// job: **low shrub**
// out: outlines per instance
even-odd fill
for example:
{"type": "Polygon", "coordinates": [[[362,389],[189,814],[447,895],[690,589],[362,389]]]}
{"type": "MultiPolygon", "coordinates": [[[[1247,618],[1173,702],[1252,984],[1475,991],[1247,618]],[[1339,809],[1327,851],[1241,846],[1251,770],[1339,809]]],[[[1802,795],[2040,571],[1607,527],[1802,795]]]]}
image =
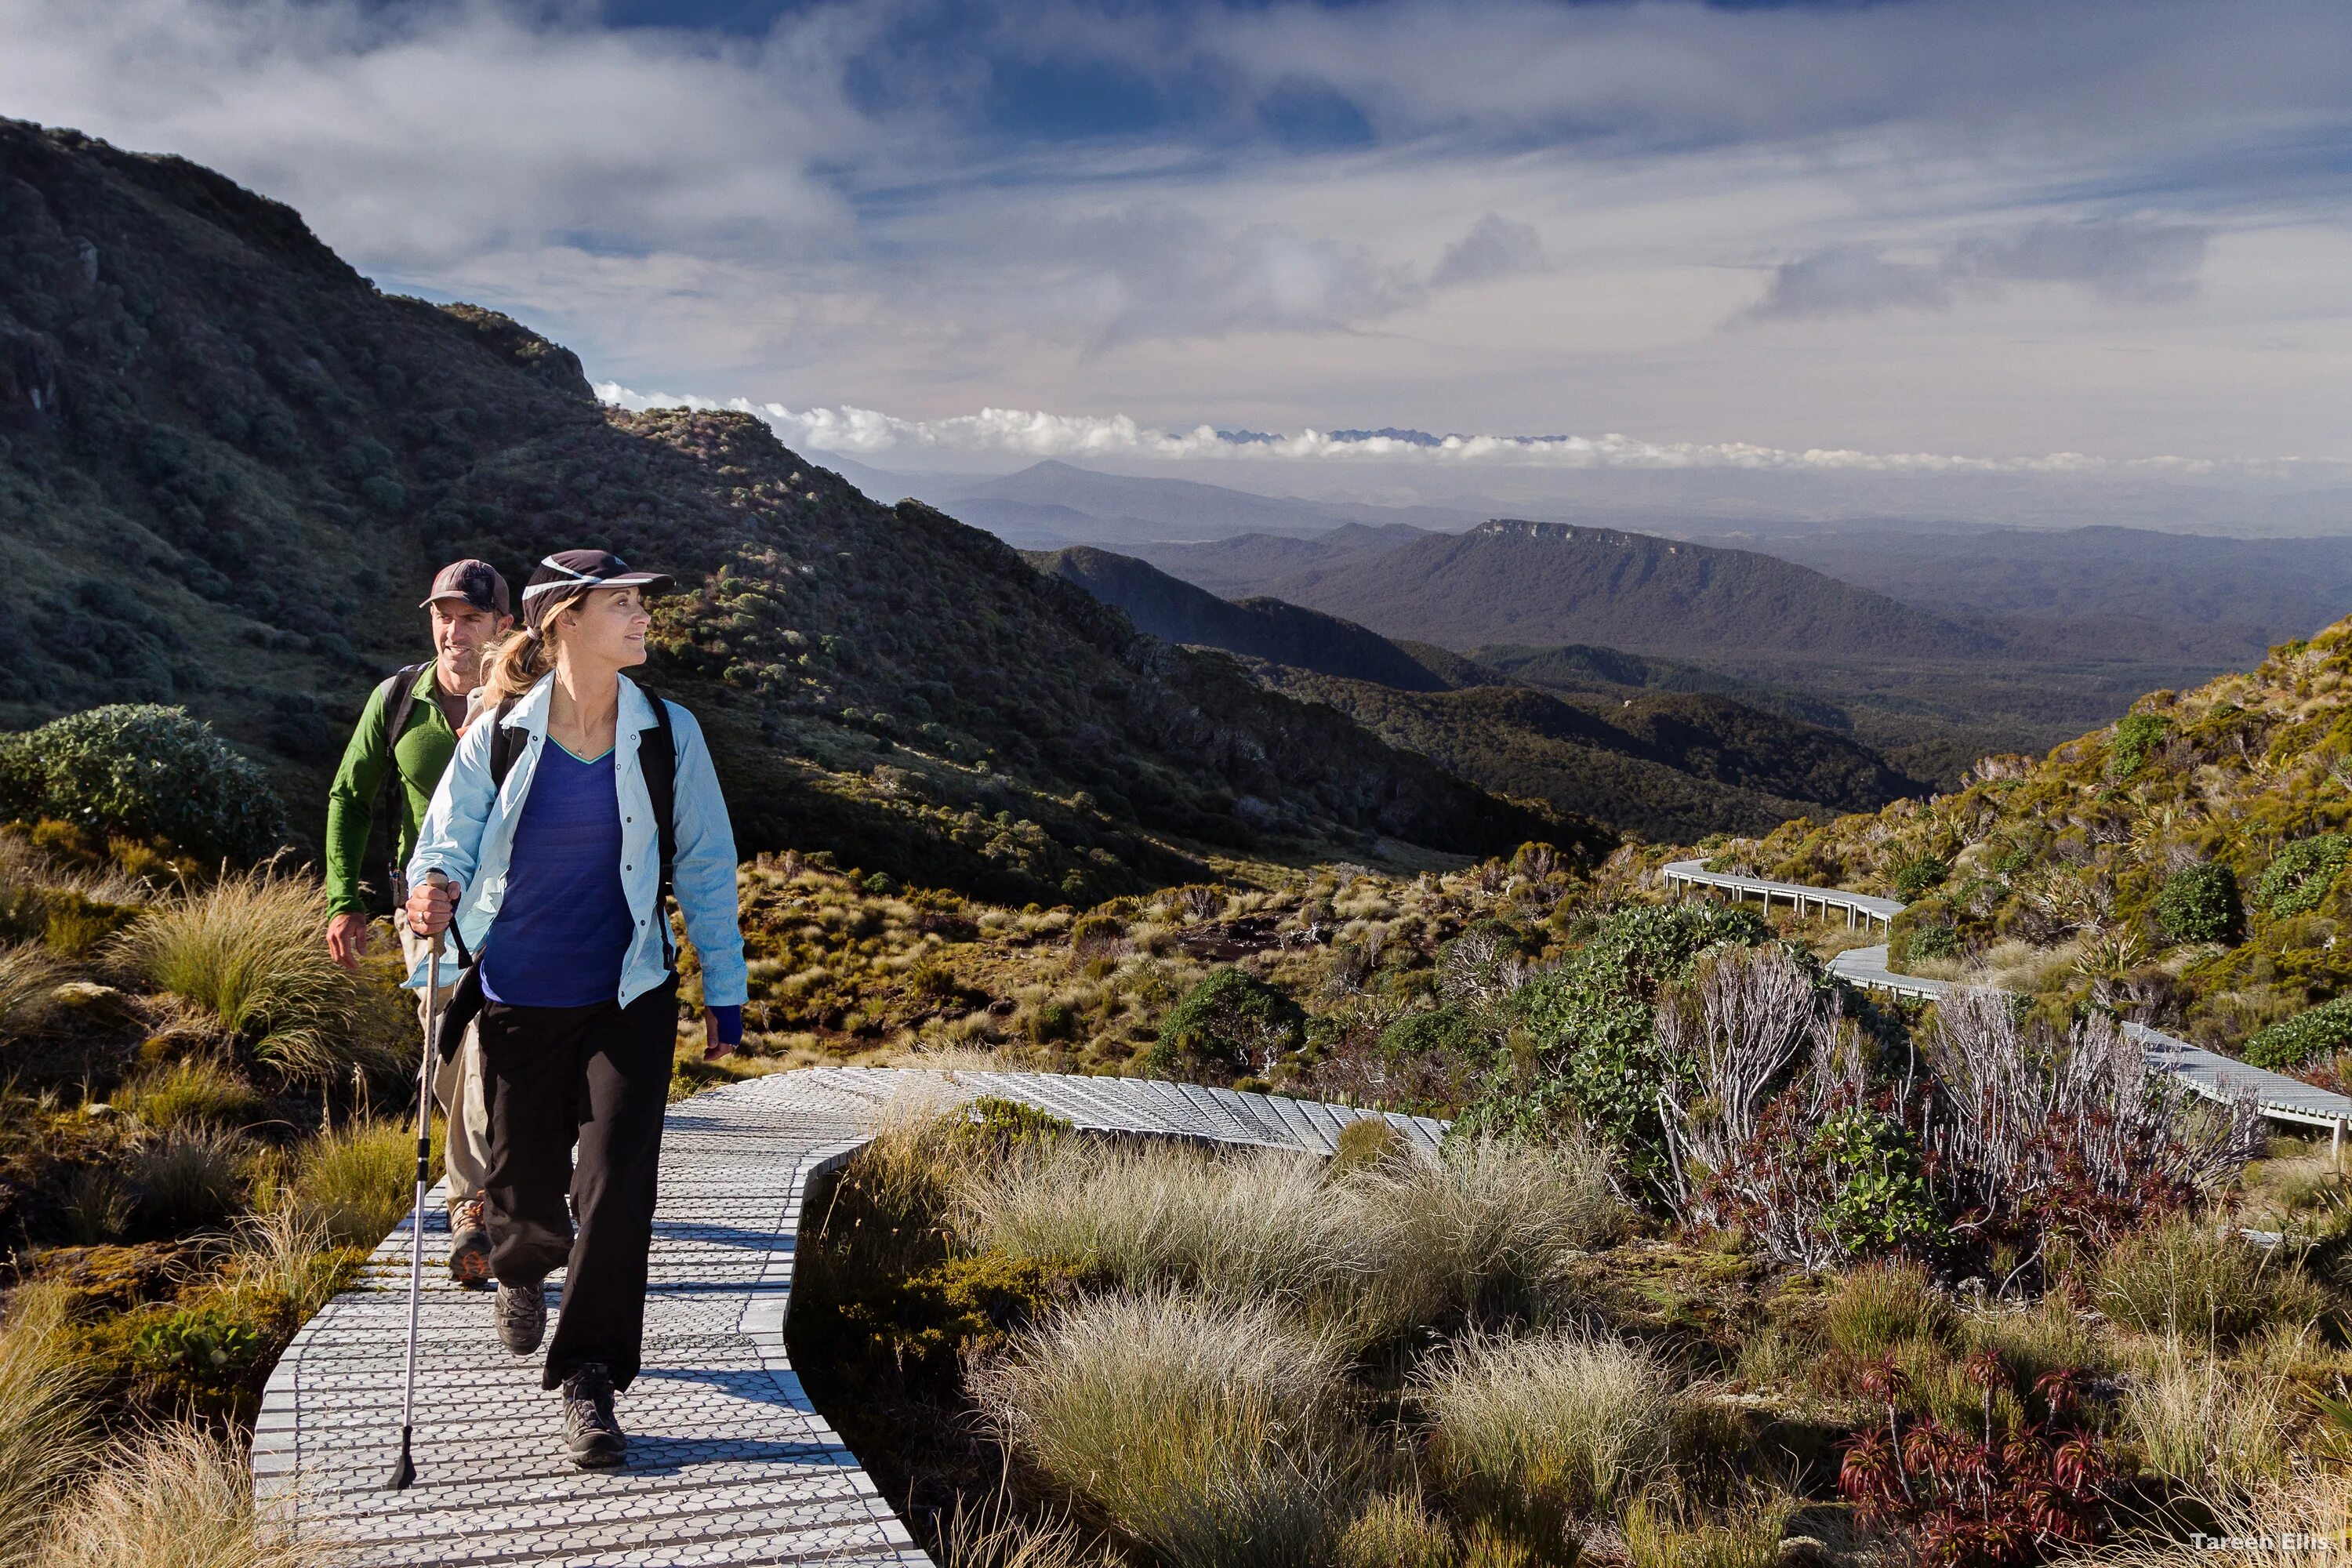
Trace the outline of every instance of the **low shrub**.
{"type": "Polygon", "coordinates": [[[1037,1259],[985,1252],[971,1256],[954,1255],[908,1277],[887,1277],[837,1306],[843,1352],[874,1366],[887,1366],[901,1378],[915,1382],[951,1373],[970,1351],[992,1342],[1042,1317],[1059,1294],[1065,1272],[1037,1259]]]}
{"type": "Polygon", "coordinates": [[[1332,1179],[1340,1179],[1358,1172],[1376,1170],[1412,1158],[1412,1146],[1404,1134],[1384,1118],[1368,1117],[1348,1122],[1341,1130],[1327,1173],[1332,1179]]]}
{"type": "Polygon", "coordinates": [[[1226,966],[1211,972],[1168,1013],[1145,1059],[1148,1070],[1162,1074],[1207,1072],[1228,1077],[1249,1075],[1269,1078],[1279,1058],[1304,1044],[1306,1017],[1303,1009],[1285,993],[1242,970],[1226,966]]]}
{"type": "Polygon", "coordinates": [[[1137,1542],[1170,1568],[1322,1568],[1354,1513],[1360,1460],[1343,1432],[1341,1361],[1332,1341],[1298,1331],[1270,1300],[1222,1306],[1158,1291],[1137,1297],[1115,1296],[1073,1306],[1018,1337],[1005,1357],[977,1371],[971,1385],[1003,1442],[1061,1491],[1137,1542]]]}
{"type": "Polygon", "coordinates": [[[1941,886],[1949,875],[1949,866],[1944,859],[1932,855],[1920,855],[1906,862],[1896,869],[1892,881],[1893,896],[1906,902],[1916,901],[1941,886]]]}
{"type": "Polygon", "coordinates": [[[59,1512],[37,1568],[325,1568],[338,1557],[328,1546],[296,1538],[288,1524],[265,1524],[256,1514],[246,1459],[236,1440],[185,1425],[135,1436],[114,1449],[93,1480],[77,1494],[74,1508],[59,1512]]]}
{"type": "Polygon", "coordinates": [[[100,836],[120,835],[138,841],[159,837],[204,863],[258,861],[286,841],[289,823],[281,802],[263,772],[180,708],[120,704],[67,716],[30,731],[0,735],[0,815],[26,821],[54,819],[73,823],[100,836]]]}
{"type": "Polygon", "coordinates": [[[2337,1052],[2352,1048],[2352,996],[2339,997],[2253,1033],[2244,1046],[2244,1059],[2256,1066],[2286,1072],[2337,1052]]]}
{"type": "Polygon", "coordinates": [[[1569,1519],[1625,1502],[1664,1466],[1669,1455],[1675,1394],[1666,1368],[1650,1352],[1614,1339],[1556,1332],[1517,1339],[1468,1335],[1431,1356],[1415,1373],[1412,1395],[1430,1419],[1430,1460],[1450,1492],[1477,1513],[1511,1521],[1531,1540],[1549,1544],[1560,1542],[1569,1519]]]}
{"type": "Polygon", "coordinates": [[[152,1069],[125,1083],[113,1099],[151,1126],[161,1128],[243,1122],[257,1113],[265,1102],[259,1092],[230,1066],[208,1056],[194,1056],[152,1069]]]}
{"type": "Polygon", "coordinates": [[[1935,1289],[1925,1268],[1913,1262],[1884,1262],[1847,1270],[1823,1304],[1823,1330],[1831,1346],[1858,1360],[1876,1356],[1909,1340],[1943,1340],[1954,1325],[1950,1304],[1935,1289]]]}
{"type": "Polygon", "coordinates": [[[2244,913],[2236,875],[2227,865],[2209,861],[2175,871],[2167,879],[2153,907],[2158,927],[2168,939],[2176,942],[2235,942],[2243,933],[2244,913]]]}
{"type": "Polygon", "coordinates": [[[2132,712],[2116,721],[2109,749],[2110,770],[2117,779],[2130,778],[2145,766],[2154,750],[2172,730],[2171,721],[2163,715],[2132,712]]]}
{"type": "Polygon", "coordinates": [[[2284,919],[2319,908],[2348,858],[2352,858],[2352,836],[2335,833],[2317,835],[2291,842],[2279,849],[2256,883],[2255,903],[2273,919],[2284,919]]]}

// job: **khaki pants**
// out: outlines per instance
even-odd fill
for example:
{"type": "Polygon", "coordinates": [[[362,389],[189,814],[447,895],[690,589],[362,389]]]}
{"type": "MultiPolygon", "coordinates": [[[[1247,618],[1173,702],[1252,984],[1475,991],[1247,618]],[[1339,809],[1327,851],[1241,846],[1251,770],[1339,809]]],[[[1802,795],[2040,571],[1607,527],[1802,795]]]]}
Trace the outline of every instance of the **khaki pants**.
{"type": "MultiPolygon", "coordinates": [[[[451,1204],[481,1197],[488,1162],[488,1116],[478,1027],[469,1023],[456,1053],[436,1064],[434,1095],[446,1118],[445,1164],[446,1189],[451,1204]]],[[[407,930],[404,921],[400,931],[404,958],[414,969],[426,951],[425,941],[407,930]]],[[[454,957],[444,948],[444,973],[452,977],[439,993],[439,1005],[446,1007],[456,986],[454,957]]],[[[420,1026],[426,1020],[428,998],[419,988],[420,1026]]]]}

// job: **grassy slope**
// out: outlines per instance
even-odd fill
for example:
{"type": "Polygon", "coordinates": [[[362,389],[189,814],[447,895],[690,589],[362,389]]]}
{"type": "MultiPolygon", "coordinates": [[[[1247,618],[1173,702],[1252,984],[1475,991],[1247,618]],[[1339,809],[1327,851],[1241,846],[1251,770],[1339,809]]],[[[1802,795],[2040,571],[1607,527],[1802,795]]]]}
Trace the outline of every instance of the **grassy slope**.
{"type": "Polygon", "coordinates": [[[2352,743],[2345,683],[2352,675],[2352,622],[2339,622],[2308,641],[2283,645],[2257,668],[2183,692],[2158,691],[2134,704],[2132,727],[2153,737],[2137,749],[2112,726],[2059,746],[2042,760],[2011,758],[1960,792],[1820,826],[1791,824],[1761,839],[1725,847],[1722,860],[1790,879],[1887,891],[1898,868],[1923,855],[1939,856],[1953,867],[1932,918],[1951,920],[1969,943],[1966,963],[1990,979],[2057,996],[2097,998],[2229,1050],[2254,1028],[2342,992],[2352,980],[2352,953],[2335,939],[2352,911],[2352,889],[2332,882],[2312,910],[2274,918],[2254,896],[2264,871],[2285,846],[2352,822],[2344,775],[2352,743]],[[2202,860],[2231,867],[2251,906],[2245,940],[2228,945],[2173,942],[2158,922],[2154,903],[2171,873],[2202,860]]]}
{"type": "Polygon", "coordinates": [[[677,573],[692,592],[664,608],[654,678],[703,713],[740,813],[745,845],[826,842],[856,860],[1013,896],[1082,896],[1199,873],[1206,846],[1281,854],[1390,835],[1448,851],[1483,852],[1536,836],[1598,843],[1598,834],[1495,801],[1318,709],[1265,693],[1227,665],[1153,644],[1073,587],[1043,579],[995,540],[918,506],[877,507],[741,416],[610,413],[593,403],[572,356],[499,316],[383,296],[313,239],[296,215],[196,166],[10,122],[0,125],[0,558],[18,589],[0,613],[0,721],[18,724],[105,700],[182,701],[270,763],[306,825],[366,685],[418,650],[414,590],[439,559],[478,553],[516,575],[555,542],[603,544],[677,573]]]}

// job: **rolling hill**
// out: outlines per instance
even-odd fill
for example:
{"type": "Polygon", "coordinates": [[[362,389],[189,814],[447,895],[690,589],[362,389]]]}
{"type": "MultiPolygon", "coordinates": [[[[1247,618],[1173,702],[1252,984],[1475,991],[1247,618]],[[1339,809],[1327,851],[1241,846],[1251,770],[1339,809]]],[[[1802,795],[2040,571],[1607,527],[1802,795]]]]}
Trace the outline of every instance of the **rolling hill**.
{"type": "Polygon", "coordinates": [[[345,730],[370,683],[422,650],[417,590],[438,561],[475,553],[520,576],[550,547],[596,544],[679,575],[656,625],[653,679],[701,714],[735,806],[741,847],[824,847],[857,864],[1010,898],[1081,898],[1201,873],[1212,848],[1287,855],[1336,845],[1360,855],[1381,837],[1480,855],[1536,837],[1597,847],[1597,829],[1501,801],[1382,742],[1331,709],[1271,693],[1223,659],[1169,648],[1072,584],[1039,575],[998,540],[916,503],[886,508],[789,451],[749,416],[600,407],[572,354],[496,312],[385,295],[320,244],[294,212],[183,159],[129,153],[76,133],[0,121],[0,560],[14,590],[0,609],[0,723],[16,727],[105,701],[180,702],[264,761],[310,828],[345,730]]]}
{"type": "Polygon", "coordinates": [[[1347,621],[1263,596],[1229,603],[1135,559],[1079,548],[1027,557],[1041,571],[1076,584],[1126,613],[1140,629],[1170,640],[1220,647],[1244,657],[1266,687],[1325,703],[1484,787],[1590,815],[1621,829],[1659,837],[1758,828],[1790,818],[1867,807],[1925,788],[1852,738],[1707,692],[1648,690],[1641,678],[1664,668],[1608,649],[1561,650],[1545,668],[1557,670],[1580,652],[1584,668],[1638,677],[1620,683],[1591,675],[1573,689],[1538,690],[1502,671],[1429,644],[1395,644],[1347,621]]]}

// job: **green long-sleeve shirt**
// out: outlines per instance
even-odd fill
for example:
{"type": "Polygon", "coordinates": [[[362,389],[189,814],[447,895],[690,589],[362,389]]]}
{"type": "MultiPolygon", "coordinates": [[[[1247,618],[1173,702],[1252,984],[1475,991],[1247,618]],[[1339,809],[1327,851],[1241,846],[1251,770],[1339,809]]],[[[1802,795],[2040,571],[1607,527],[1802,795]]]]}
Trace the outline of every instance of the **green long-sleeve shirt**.
{"type": "Polygon", "coordinates": [[[365,913],[360,885],[375,801],[387,766],[396,766],[399,775],[396,860],[405,865],[435,789],[455,751],[457,736],[436,697],[436,668],[427,663],[413,684],[415,698],[400,736],[387,734],[396,700],[386,702],[386,682],[373,689],[331,786],[326,830],[326,881],[331,913],[365,913]]]}

